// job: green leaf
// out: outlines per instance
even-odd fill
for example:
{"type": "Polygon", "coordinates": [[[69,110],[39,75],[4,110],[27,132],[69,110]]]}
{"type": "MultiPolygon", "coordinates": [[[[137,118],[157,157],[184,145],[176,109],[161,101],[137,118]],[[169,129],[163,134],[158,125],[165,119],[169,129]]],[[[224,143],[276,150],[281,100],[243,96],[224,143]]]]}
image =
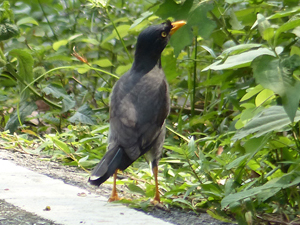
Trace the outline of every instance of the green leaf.
{"type": "Polygon", "coordinates": [[[269,141],[270,135],[267,135],[256,138],[252,138],[246,141],[243,146],[246,152],[246,153],[250,154],[247,159],[247,160],[249,166],[249,162],[257,152],[261,150],[267,143],[269,141]]]}
{"type": "MultiPolygon", "coordinates": [[[[237,55],[229,56],[223,63],[223,60],[219,60],[207,67],[202,70],[202,71],[206,71],[210,69],[214,70],[235,69],[250,66],[252,61],[259,56],[264,55],[270,55],[275,57],[275,53],[272,51],[266,48],[258,48],[260,49],[252,50],[237,55]]],[[[280,53],[282,49],[279,49],[280,53]]]]}
{"type": "Polygon", "coordinates": [[[227,56],[232,55],[244,52],[249,50],[250,49],[254,48],[258,48],[262,46],[261,44],[241,44],[239,45],[238,45],[228,48],[223,51],[219,57],[223,58],[225,57],[229,57],[227,56]]]}
{"type": "MultiPolygon", "coordinates": [[[[127,34],[128,36],[128,30],[130,29],[130,25],[124,24],[123,25],[119,25],[117,28],[118,31],[121,38],[124,38],[127,34]]],[[[119,39],[118,34],[117,36],[116,30],[113,30],[113,32],[103,40],[101,44],[103,44],[112,39],[115,38],[119,39]]]]}
{"type": "MultiPolygon", "coordinates": [[[[242,191],[237,193],[231,194],[222,199],[221,204],[222,209],[223,209],[228,205],[232,203],[237,202],[243,199],[247,198],[252,197],[259,194],[261,195],[268,192],[269,194],[267,194],[268,198],[270,197],[275,195],[279,190],[291,187],[295,185],[299,184],[300,178],[298,175],[291,183],[291,179],[293,174],[289,173],[287,174],[277,178],[275,178],[269,181],[263,185],[258,187],[250,188],[252,189],[242,191]],[[271,193],[270,195],[270,191],[273,191],[273,195],[271,193]]],[[[263,198],[263,200],[268,200],[265,198],[263,198]]]]}
{"type": "Polygon", "coordinates": [[[186,20],[188,17],[191,9],[193,5],[193,0],[185,1],[184,4],[178,4],[173,0],[165,0],[159,7],[155,14],[163,19],[167,19],[171,17],[175,19],[176,20],[186,20]]]}
{"type": "Polygon", "coordinates": [[[4,24],[0,24],[0,41],[8,40],[9,39],[17,36],[18,34],[19,36],[19,29],[17,25],[10,23],[2,23],[4,24]]]}
{"type": "Polygon", "coordinates": [[[255,100],[255,104],[257,107],[265,103],[270,101],[270,100],[275,98],[275,95],[273,91],[269,89],[265,89],[263,90],[256,96],[255,100]]]}
{"type": "MultiPolygon", "coordinates": [[[[10,51],[9,54],[17,58],[18,62],[17,68],[18,72],[19,78],[26,82],[28,84],[33,81],[33,66],[34,62],[32,57],[30,53],[26,50],[22,49],[14,49],[10,51]]],[[[20,90],[22,94],[21,95],[21,101],[23,101],[27,99],[29,97],[30,91],[29,89],[23,90],[25,87],[26,86],[21,83],[20,84],[20,90]]]]}
{"type": "Polygon", "coordinates": [[[33,24],[39,26],[39,24],[34,18],[30,17],[27,17],[20,19],[16,24],[19,26],[23,24],[33,24]]]}
{"type": "Polygon", "coordinates": [[[225,169],[226,167],[226,170],[231,170],[229,169],[235,168],[246,162],[248,157],[249,157],[250,154],[246,154],[246,155],[241,156],[237,158],[231,162],[227,165],[226,165],[225,169]]]}
{"type": "Polygon", "coordinates": [[[254,96],[260,92],[264,89],[259,83],[256,87],[252,88],[249,88],[245,91],[248,92],[241,98],[240,102],[246,101],[247,100],[254,96]]]}
{"type": "Polygon", "coordinates": [[[132,64],[131,63],[126,65],[121,65],[117,67],[116,72],[117,75],[122,75],[126,72],[131,68],[132,64]]]}
{"type": "Polygon", "coordinates": [[[174,54],[177,58],[183,48],[186,46],[190,45],[192,43],[193,35],[190,26],[186,25],[182,27],[177,31],[173,34],[170,40],[170,44],[174,49],[174,54]]]}
{"type": "Polygon", "coordinates": [[[274,28],[270,27],[266,29],[265,29],[262,36],[264,40],[268,41],[269,42],[271,41],[274,36],[274,28]]]}
{"type": "Polygon", "coordinates": [[[81,74],[83,74],[89,71],[90,71],[91,67],[85,64],[83,65],[81,65],[77,67],[77,72],[81,74]]]}
{"type": "MultiPolygon", "coordinates": [[[[262,111],[258,114],[240,130],[233,136],[232,140],[239,140],[245,137],[250,134],[257,133],[252,137],[259,137],[269,132],[276,131],[278,131],[283,128],[290,124],[291,122],[283,107],[281,106],[271,106],[271,107],[262,111]]],[[[300,120],[300,110],[297,110],[294,120],[296,122],[300,120]]]]}
{"type": "Polygon", "coordinates": [[[84,124],[95,125],[96,123],[96,121],[94,117],[93,118],[94,113],[92,109],[86,104],[84,104],[84,105],[80,107],[74,115],[67,120],[71,122],[72,123],[76,123],[76,122],[84,124]]]}
{"type": "Polygon", "coordinates": [[[53,43],[53,48],[56,52],[61,46],[65,46],[69,41],[65,39],[64,40],[60,40],[56,42],[53,43]]]}
{"type": "Polygon", "coordinates": [[[77,34],[73,35],[68,38],[68,42],[72,41],[77,38],[83,35],[84,34],[77,34]]]}
{"type": "Polygon", "coordinates": [[[263,36],[265,30],[269,28],[270,28],[271,24],[270,23],[262,14],[258,13],[257,16],[258,31],[259,30],[261,36],[263,36]]]}
{"type": "Polygon", "coordinates": [[[162,54],[161,61],[163,69],[164,72],[169,83],[173,80],[179,75],[177,65],[177,61],[175,57],[174,58],[173,50],[171,49],[165,49],[164,52],[164,54],[162,54]]]}
{"type": "Polygon", "coordinates": [[[197,6],[192,9],[189,13],[190,14],[188,18],[187,22],[194,30],[197,29],[197,34],[204,38],[204,39],[208,39],[215,28],[216,26],[215,22],[208,18],[207,15],[209,11],[213,10],[214,6],[212,3],[208,2],[201,2],[197,4],[197,6]]]}
{"type": "Polygon", "coordinates": [[[147,11],[143,13],[142,13],[140,18],[136,19],[130,27],[130,29],[131,29],[137,26],[138,25],[144,20],[154,14],[152,13],[154,12],[147,11]]]}
{"type": "Polygon", "coordinates": [[[100,45],[100,42],[98,40],[91,38],[85,38],[78,40],[78,42],[82,42],[89,43],[95,45],[100,45]]]}
{"type": "Polygon", "coordinates": [[[18,117],[18,111],[16,110],[11,114],[9,119],[5,126],[4,130],[9,130],[11,134],[12,133],[15,131],[20,124],[19,120],[20,117],[21,122],[24,122],[26,117],[27,116],[31,114],[37,107],[35,103],[33,102],[22,102],[20,103],[19,112],[19,119],[18,117]]]}
{"type": "Polygon", "coordinates": [[[92,62],[92,64],[95,64],[101,67],[108,67],[113,66],[113,65],[109,59],[105,58],[104,59],[100,59],[92,62]]]}
{"type": "Polygon", "coordinates": [[[144,196],[146,196],[146,195],[145,191],[138,186],[132,183],[131,182],[128,186],[128,187],[130,191],[138,193],[144,196]]]}
{"type": "Polygon", "coordinates": [[[237,18],[235,14],[233,9],[230,9],[230,19],[229,21],[231,25],[233,30],[240,30],[244,28],[244,27],[241,23],[237,18]]]}
{"type": "Polygon", "coordinates": [[[188,144],[188,149],[187,154],[188,152],[188,158],[190,159],[195,155],[196,149],[194,138],[193,136],[192,136],[188,144]]]}
{"type": "MultiPolygon", "coordinates": [[[[217,219],[217,220],[229,223],[233,223],[233,221],[231,221],[227,218],[222,215],[218,214],[215,212],[211,210],[208,210],[206,211],[208,215],[209,215],[213,218],[217,219]]],[[[236,1],[238,0],[234,0],[236,1]]]]}
{"type": "Polygon", "coordinates": [[[67,154],[70,154],[71,153],[70,149],[68,145],[62,141],[61,141],[54,137],[51,137],[51,138],[55,145],[59,148],[64,152],[67,154]]]}
{"type": "Polygon", "coordinates": [[[194,208],[192,204],[187,200],[181,198],[177,198],[172,201],[174,202],[178,202],[183,204],[187,206],[191,209],[194,210],[194,208]]]}
{"type": "Polygon", "coordinates": [[[42,89],[42,90],[45,94],[50,95],[50,94],[54,97],[58,99],[61,99],[62,97],[62,112],[66,112],[72,108],[74,107],[76,102],[69,96],[64,88],[59,85],[55,84],[49,84],[49,85],[42,89]]]}
{"type": "Polygon", "coordinates": [[[273,19],[275,19],[289,16],[296,13],[300,11],[300,6],[295,6],[297,7],[289,8],[288,8],[282,11],[279,11],[272,15],[267,18],[268,20],[273,19]]]}
{"type": "Polygon", "coordinates": [[[96,7],[105,8],[107,7],[110,1],[111,0],[88,0],[88,3],[89,1],[92,5],[92,7],[96,7]]]}
{"type": "Polygon", "coordinates": [[[245,0],[225,0],[226,3],[233,4],[242,2],[245,0]]]}
{"type": "Polygon", "coordinates": [[[264,88],[272,90],[274,93],[279,94],[282,99],[282,102],[287,114],[289,115],[291,121],[293,121],[295,114],[299,104],[300,94],[299,90],[300,88],[300,82],[293,78],[292,74],[295,69],[300,66],[300,56],[294,55],[290,57],[283,60],[278,59],[271,56],[264,55],[257,58],[252,62],[253,73],[257,83],[261,84],[264,88]]]}
{"type": "Polygon", "coordinates": [[[279,27],[275,33],[274,40],[274,44],[276,45],[280,34],[283,32],[293,29],[299,26],[300,26],[300,19],[294,19],[296,20],[291,20],[285,23],[279,27]]]}

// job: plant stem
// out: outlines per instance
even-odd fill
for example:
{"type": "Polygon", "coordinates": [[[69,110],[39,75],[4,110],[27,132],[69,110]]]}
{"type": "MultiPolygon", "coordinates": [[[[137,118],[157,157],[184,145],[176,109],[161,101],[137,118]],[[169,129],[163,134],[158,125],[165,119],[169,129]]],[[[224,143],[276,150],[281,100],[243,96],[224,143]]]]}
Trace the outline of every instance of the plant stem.
{"type": "Polygon", "coordinates": [[[49,21],[45,12],[40,1],[41,0],[38,0],[39,5],[47,22],[49,27],[50,27],[51,30],[53,34],[55,39],[56,39],[57,42],[58,40],[58,39],[50,23],[50,21],[49,21]]]}
{"type": "MultiPolygon", "coordinates": [[[[210,87],[207,87],[205,93],[205,98],[204,103],[203,114],[206,114],[207,110],[208,102],[208,94],[210,91],[210,87]]],[[[208,81],[210,79],[211,71],[212,70],[208,70],[207,76],[206,79],[208,81]]]]}
{"type": "Polygon", "coordinates": [[[192,95],[191,110],[191,115],[194,116],[195,112],[195,101],[196,89],[196,85],[197,69],[197,49],[198,51],[197,46],[197,36],[193,37],[195,38],[194,53],[194,63],[193,80],[193,91],[192,95]]]}
{"type": "Polygon", "coordinates": [[[171,128],[168,126],[166,126],[167,129],[181,138],[187,142],[191,141],[190,140],[184,136],[175,131],[171,128]]]}
{"type": "Polygon", "coordinates": [[[124,42],[122,37],[120,35],[116,26],[114,22],[111,18],[107,8],[105,8],[106,13],[114,28],[114,29],[116,32],[122,44],[124,49],[127,54],[130,61],[132,63],[133,61],[130,54],[129,53],[127,48],[124,42]]]}

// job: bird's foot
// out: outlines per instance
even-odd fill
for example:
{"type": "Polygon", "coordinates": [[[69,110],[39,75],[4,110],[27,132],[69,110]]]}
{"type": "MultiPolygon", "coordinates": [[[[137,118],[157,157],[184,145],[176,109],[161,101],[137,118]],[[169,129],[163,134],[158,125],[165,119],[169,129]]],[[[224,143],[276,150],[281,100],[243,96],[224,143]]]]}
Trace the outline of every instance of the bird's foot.
{"type": "Polygon", "coordinates": [[[151,204],[155,207],[162,210],[169,212],[171,211],[165,206],[165,205],[160,202],[160,199],[158,200],[154,198],[154,199],[151,200],[150,203],[151,204]]]}
{"type": "Polygon", "coordinates": [[[122,197],[118,197],[118,195],[113,195],[115,196],[111,196],[108,200],[108,202],[121,201],[121,200],[132,201],[132,199],[130,199],[122,197]]]}
{"type": "Polygon", "coordinates": [[[108,200],[108,202],[118,201],[123,199],[124,198],[119,198],[117,194],[116,196],[111,196],[108,200]]]}
{"type": "Polygon", "coordinates": [[[150,203],[155,206],[159,204],[160,204],[160,199],[156,200],[158,199],[155,198],[151,200],[150,203]]]}

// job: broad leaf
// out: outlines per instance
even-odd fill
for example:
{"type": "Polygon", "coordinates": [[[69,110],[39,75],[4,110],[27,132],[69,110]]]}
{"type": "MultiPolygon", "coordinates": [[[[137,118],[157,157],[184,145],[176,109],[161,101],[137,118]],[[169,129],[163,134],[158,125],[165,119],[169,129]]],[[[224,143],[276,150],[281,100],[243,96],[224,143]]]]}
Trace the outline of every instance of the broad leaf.
{"type": "Polygon", "coordinates": [[[298,7],[294,7],[290,9],[288,8],[282,11],[279,11],[272,15],[267,18],[268,19],[274,19],[279,18],[286,17],[290,15],[295,14],[295,13],[300,11],[300,6],[296,6],[298,7]]]}
{"type": "Polygon", "coordinates": [[[278,28],[275,34],[274,41],[275,46],[276,44],[280,34],[283,32],[293,29],[299,26],[300,26],[300,19],[294,19],[296,20],[291,20],[285,23],[278,28]]]}
{"type": "Polygon", "coordinates": [[[25,118],[33,112],[37,107],[35,103],[33,102],[21,102],[19,110],[19,116],[17,111],[16,109],[14,113],[12,113],[4,129],[5,130],[9,130],[11,134],[12,133],[15,131],[20,124],[19,120],[20,118],[21,122],[24,122],[25,118]]]}
{"type": "Polygon", "coordinates": [[[293,72],[296,68],[300,66],[300,56],[294,55],[288,58],[283,60],[270,56],[263,55],[259,57],[252,62],[253,73],[257,83],[261,84],[265,88],[272,90],[274,93],[279,94],[282,99],[282,102],[286,112],[290,118],[292,122],[299,104],[300,94],[299,90],[300,88],[300,82],[292,77],[293,72]]]}
{"type": "Polygon", "coordinates": [[[133,23],[130,28],[131,29],[137,26],[138,25],[144,20],[154,14],[152,13],[154,12],[147,11],[143,13],[142,13],[140,18],[136,19],[133,23]]]}
{"type": "Polygon", "coordinates": [[[69,41],[66,39],[62,39],[64,40],[60,40],[54,43],[53,44],[53,48],[56,52],[61,46],[65,46],[69,41]]]}
{"type": "Polygon", "coordinates": [[[223,51],[219,57],[224,58],[224,57],[228,57],[230,55],[238,54],[249,50],[253,48],[258,48],[262,46],[261,44],[241,44],[239,45],[238,45],[228,48],[223,51]]]}
{"type": "Polygon", "coordinates": [[[109,59],[105,58],[101,59],[91,62],[93,63],[91,64],[95,64],[101,67],[108,67],[113,66],[113,65],[109,59]]]}
{"type": "Polygon", "coordinates": [[[69,110],[75,106],[75,102],[66,92],[64,88],[58,85],[54,84],[51,84],[41,90],[46,94],[49,95],[51,94],[54,97],[58,99],[61,99],[62,97],[62,112],[65,112],[69,110]]]}
{"type": "Polygon", "coordinates": [[[240,101],[241,102],[245,101],[251,98],[263,90],[264,89],[260,84],[258,85],[257,86],[252,88],[249,88],[245,91],[247,92],[242,98],[240,101]]]}
{"type": "Polygon", "coordinates": [[[138,186],[132,183],[131,183],[126,187],[128,187],[130,191],[138,193],[144,196],[146,196],[146,195],[145,191],[138,186]]]}
{"type": "MultiPolygon", "coordinates": [[[[17,58],[18,62],[17,69],[19,71],[17,71],[19,78],[26,82],[27,84],[32,82],[33,80],[33,63],[34,63],[33,59],[31,55],[27,50],[21,49],[14,49],[10,51],[9,54],[17,58]]],[[[29,89],[23,90],[25,88],[24,84],[20,83],[21,101],[24,101],[29,97],[30,91],[29,89]]]]}
{"type": "Polygon", "coordinates": [[[233,30],[240,30],[244,28],[244,26],[240,23],[242,22],[238,20],[235,14],[233,9],[230,9],[230,19],[229,21],[231,25],[233,30]]]}
{"type": "Polygon", "coordinates": [[[73,116],[68,119],[71,123],[74,123],[79,122],[79,123],[92,125],[96,124],[96,121],[94,117],[93,118],[94,113],[92,109],[86,104],[82,106],[81,106],[73,116]]]}
{"type": "Polygon", "coordinates": [[[196,5],[196,7],[192,9],[188,18],[188,22],[189,26],[193,27],[194,30],[197,29],[197,34],[204,38],[205,39],[209,39],[210,35],[215,28],[216,26],[215,22],[208,18],[207,15],[209,11],[213,10],[214,6],[213,4],[206,2],[202,2],[196,5]]]}
{"type": "MultiPolygon", "coordinates": [[[[264,55],[270,55],[275,57],[275,53],[272,51],[266,48],[261,48],[253,50],[252,50],[228,57],[225,61],[223,60],[219,60],[207,67],[202,70],[206,71],[210,69],[214,70],[235,69],[250,66],[252,61],[259,56],[264,55]]],[[[277,53],[278,54],[283,50],[280,48],[277,53]]]]}
{"type": "MultiPolygon", "coordinates": [[[[115,29],[117,29],[119,34],[121,38],[126,37],[124,36],[128,35],[128,31],[130,27],[130,25],[124,24],[119,26],[115,29]]],[[[119,35],[118,37],[116,30],[113,30],[113,31],[110,35],[105,38],[101,44],[103,44],[112,39],[115,38],[119,39],[119,35]]]]}
{"type": "Polygon", "coordinates": [[[174,58],[173,50],[169,48],[170,49],[165,49],[164,53],[161,58],[161,61],[164,72],[169,83],[173,80],[179,75],[178,68],[176,62],[177,62],[175,56],[174,58]]]}
{"type": "Polygon", "coordinates": [[[34,18],[30,17],[25,17],[21,19],[16,23],[18,26],[19,26],[23,24],[33,24],[38,26],[39,24],[34,18]]]}
{"type": "Polygon", "coordinates": [[[62,141],[57,139],[58,138],[53,137],[51,138],[52,140],[58,148],[59,148],[64,152],[67,154],[70,154],[71,152],[71,151],[69,147],[66,143],[62,141]]]}
{"type": "MultiPolygon", "coordinates": [[[[262,111],[258,114],[249,122],[245,125],[245,127],[238,131],[237,132],[232,139],[233,140],[238,140],[243,138],[250,134],[257,133],[252,137],[259,137],[269,132],[276,131],[278,131],[283,128],[290,124],[291,122],[283,107],[281,106],[271,106],[271,107],[262,111]]],[[[300,120],[300,110],[297,110],[296,115],[294,121],[296,122],[300,120]]]]}
{"type": "MultiPolygon", "coordinates": [[[[221,206],[223,209],[230,204],[234,202],[237,202],[243,199],[250,197],[252,197],[259,194],[263,196],[263,192],[264,193],[269,197],[273,196],[277,193],[276,192],[282,189],[288,188],[295,185],[299,184],[300,180],[300,177],[297,177],[291,182],[293,175],[292,173],[287,173],[289,174],[284,175],[281,177],[275,178],[269,181],[265,184],[261,186],[252,188],[253,189],[246,190],[226,196],[221,202],[221,206]],[[273,195],[269,193],[269,191],[273,191],[273,195]]],[[[263,198],[264,201],[267,198],[263,198]]]]}

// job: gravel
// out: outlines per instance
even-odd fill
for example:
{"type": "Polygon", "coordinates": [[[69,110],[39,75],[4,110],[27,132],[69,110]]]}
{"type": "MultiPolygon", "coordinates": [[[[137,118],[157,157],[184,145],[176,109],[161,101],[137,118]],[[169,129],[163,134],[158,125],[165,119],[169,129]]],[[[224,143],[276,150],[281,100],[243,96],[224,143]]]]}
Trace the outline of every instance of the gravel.
{"type": "Polygon", "coordinates": [[[14,225],[18,224],[19,225],[27,225],[31,224],[42,225],[58,225],[58,224],[46,219],[40,217],[32,213],[30,213],[15,206],[5,201],[0,199],[0,224],[3,225],[14,225]]]}
{"type": "MultiPolygon", "coordinates": [[[[19,165],[53,178],[62,180],[66,183],[85,189],[88,191],[107,197],[109,197],[111,190],[111,185],[104,184],[99,187],[95,187],[88,184],[87,183],[88,174],[76,167],[62,165],[57,162],[50,161],[49,158],[27,154],[0,149],[0,159],[10,160],[19,165]]],[[[146,213],[174,224],[183,225],[189,224],[190,225],[224,225],[231,224],[216,220],[205,213],[201,213],[197,214],[192,211],[185,211],[177,208],[173,208],[169,211],[158,208],[153,208],[152,210],[146,213]]],[[[34,214],[27,212],[0,199],[0,224],[40,224],[51,225],[57,224],[34,214]]],[[[126,197],[126,188],[118,186],[119,193],[126,197]]]]}

